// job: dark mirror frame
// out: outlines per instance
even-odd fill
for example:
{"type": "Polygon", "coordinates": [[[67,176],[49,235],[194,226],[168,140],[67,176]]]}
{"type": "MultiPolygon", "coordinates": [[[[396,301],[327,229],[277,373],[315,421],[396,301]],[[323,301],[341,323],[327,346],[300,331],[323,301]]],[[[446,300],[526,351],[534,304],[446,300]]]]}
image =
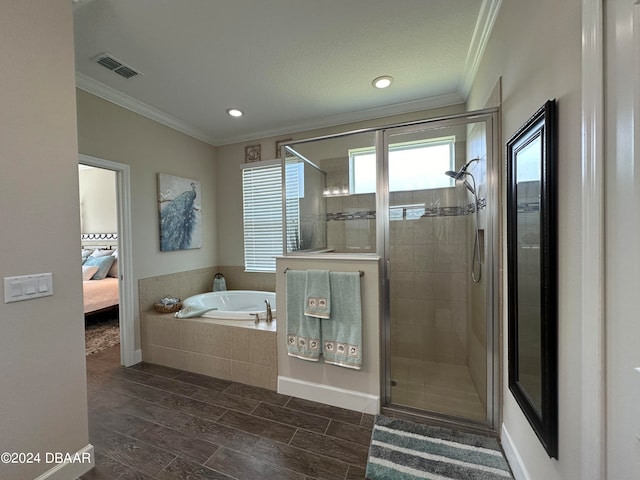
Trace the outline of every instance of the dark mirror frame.
{"type": "Polygon", "coordinates": [[[507,247],[508,291],[508,378],[509,388],[550,457],[558,459],[558,394],[557,381],[558,373],[557,318],[557,217],[556,213],[557,197],[556,172],[557,154],[557,133],[556,100],[549,100],[506,142],[507,168],[507,247]],[[537,393],[526,388],[530,381],[521,381],[519,346],[519,331],[524,315],[519,318],[519,308],[525,308],[518,298],[519,294],[524,292],[524,285],[518,285],[518,272],[520,266],[524,272],[526,267],[518,264],[518,221],[517,162],[519,152],[537,139],[541,139],[540,160],[540,197],[539,204],[540,232],[539,236],[540,278],[539,291],[530,292],[540,298],[539,339],[540,376],[537,393]]]}

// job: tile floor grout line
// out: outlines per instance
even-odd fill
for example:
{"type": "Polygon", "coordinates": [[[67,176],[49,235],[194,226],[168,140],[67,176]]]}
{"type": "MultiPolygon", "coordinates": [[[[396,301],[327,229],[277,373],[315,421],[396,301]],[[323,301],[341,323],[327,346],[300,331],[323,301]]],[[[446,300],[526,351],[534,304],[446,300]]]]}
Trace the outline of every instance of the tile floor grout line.
{"type": "MultiPolygon", "coordinates": [[[[109,427],[102,427],[118,435],[121,435],[135,441],[151,447],[157,450],[168,453],[174,456],[166,465],[162,467],[159,473],[178,458],[185,458],[180,455],[173,452],[157,446],[148,442],[124,433],[120,432],[109,427]]],[[[125,463],[109,455],[109,453],[102,453],[116,462],[129,467],[146,475],[147,474],[139,470],[136,466],[125,463]]],[[[152,476],[155,477],[156,475],[152,476]]]]}
{"type": "Polygon", "coordinates": [[[330,419],[329,422],[326,427],[324,433],[323,431],[323,435],[329,436],[331,436],[327,434],[329,428],[334,420],[332,419],[330,419]]]}

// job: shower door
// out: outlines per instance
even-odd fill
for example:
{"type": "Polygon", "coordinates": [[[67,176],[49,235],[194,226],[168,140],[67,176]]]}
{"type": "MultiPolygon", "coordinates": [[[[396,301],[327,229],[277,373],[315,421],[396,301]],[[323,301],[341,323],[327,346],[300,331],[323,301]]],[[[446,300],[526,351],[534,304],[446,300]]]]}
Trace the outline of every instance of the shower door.
{"type": "Polygon", "coordinates": [[[385,317],[385,380],[384,385],[385,407],[458,422],[494,428],[496,361],[493,294],[493,250],[496,221],[494,217],[495,190],[492,134],[494,116],[489,113],[467,118],[456,118],[386,130],[379,136],[380,166],[379,190],[382,194],[380,199],[379,240],[385,257],[383,289],[385,317]]]}

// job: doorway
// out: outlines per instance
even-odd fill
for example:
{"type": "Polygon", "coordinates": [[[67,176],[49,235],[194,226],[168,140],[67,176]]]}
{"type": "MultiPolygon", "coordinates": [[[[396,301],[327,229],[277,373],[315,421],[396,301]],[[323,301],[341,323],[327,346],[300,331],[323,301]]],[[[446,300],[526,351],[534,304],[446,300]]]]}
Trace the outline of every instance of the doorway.
{"type": "Polygon", "coordinates": [[[496,165],[493,159],[496,113],[490,113],[445,119],[424,124],[403,126],[379,132],[379,162],[382,214],[378,220],[380,249],[383,253],[384,339],[384,404],[386,410],[393,410],[491,430],[496,429],[498,368],[496,308],[494,290],[494,267],[497,224],[496,165]]]}
{"type": "Polygon", "coordinates": [[[125,366],[131,366],[141,361],[141,351],[135,349],[134,310],[134,291],[131,254],[132,250],[131,227],[130,173],[127,165],[86,155],[79,154],[79,164],[95,167],[115,172],[117,215],[117,224],[118,238],[117,242],[118,256],[119,319],[121,364],[125,366]]]}

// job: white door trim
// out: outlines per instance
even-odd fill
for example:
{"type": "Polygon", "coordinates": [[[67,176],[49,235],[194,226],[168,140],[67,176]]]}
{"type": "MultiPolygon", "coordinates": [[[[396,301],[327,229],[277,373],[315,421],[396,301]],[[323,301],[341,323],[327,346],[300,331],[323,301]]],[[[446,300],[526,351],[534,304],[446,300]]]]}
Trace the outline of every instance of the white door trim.
{"type": "Polygon", "coordinates": [[[120,317],[121,363],[125,366],[130,366],[140,362],[141,358],[140,352],[135,352],[134,291],[132,253],[132,247],[130,169],[128,165],[83,154],[79,154],[79,163],[114,171],[116,175],[116,190],[118,221],[118,269],[119,273],[120,317]]]}
{"type": "Polygon", "coordinates": [[[604,9],[603,0],[582,0],[582,207],[582,253],[581,257],[582,273],[581,291],[582,319],[581,356],[581,419],[581,480],[597,480],[606,478],[605,375],[605,335],[604,294],[605,290],[604,261],[604,49],[604,9]]]}

